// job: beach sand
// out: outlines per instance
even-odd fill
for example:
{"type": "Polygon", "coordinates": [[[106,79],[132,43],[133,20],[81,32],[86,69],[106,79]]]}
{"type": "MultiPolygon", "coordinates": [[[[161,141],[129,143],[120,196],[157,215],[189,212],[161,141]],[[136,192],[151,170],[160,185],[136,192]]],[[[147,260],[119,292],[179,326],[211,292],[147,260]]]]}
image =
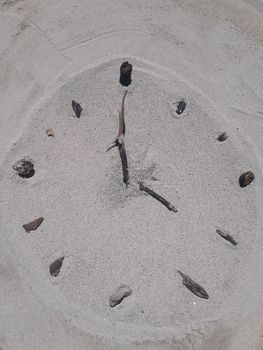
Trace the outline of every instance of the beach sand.
{"type": "Polygon", "coordinates": [[[258,0],[242,1],[113,1],[53,1],[6,0],[1,2],[0,19],[0,117],[1,123],[0,136],[1,244],[0,265],[1,287],[0,349],[84,349],[247,350],[262,350],[263,338],[262,306],[263,276],[261,270],[263,241],[262,237],[263,181],[263,98],[263,2],[258,0]],[[125,139],[130,179],[127,189],[122,180],[121,163],[117,148],[105,152],[118,133],[118,115],[124,90],[128,90],[125,103],[126,134],[125,139]],[[185,287],[178,269],[204,287],[210,299],[198,298],[185,287]],[[122,283],[132,288],[132,294],[112,309],[109,305],[110,294],[122,283]],[[20,159],[31,160],[36,173],[30,178],[20,178],[12,167],[20,159]],[[140,181],[172,203],[178,211],[173,212],[139,189],[140,181]],[[126,88],[119,84],[120,65],[127,60],[133,65],[132,83],[126,88]],[[248,187],[239,187],[239,175],[251,170],[256,178],[248,187]],[[37,230],[27,233],[22,225],[43,216],[44,220],[37,230]],[[58,276],[50,276],[49,265],[62,256],[64,259],[58,276]],[[233,246],[215,232],[218,228],[234,237],[238,245],[233,246]],[[79,102],[84,110],[79,118],[74,117],[71,100],[79,102]],[[183,97],[186,103],[185,111],[179,116],[176,112],[176,105],[183,97]],[[218,142],[217,137],[225,131],[229,137],[223,142],[218,142]],[[54,137],[48,137],[45,130],[54,130],[54,137]]]}

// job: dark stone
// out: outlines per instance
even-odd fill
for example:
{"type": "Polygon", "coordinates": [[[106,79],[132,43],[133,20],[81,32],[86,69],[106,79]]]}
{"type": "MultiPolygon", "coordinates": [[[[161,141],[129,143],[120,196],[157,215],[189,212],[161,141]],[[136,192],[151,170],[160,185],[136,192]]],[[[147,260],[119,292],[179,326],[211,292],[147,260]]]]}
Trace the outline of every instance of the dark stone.
{"type": "Polygon", "coordinates": [[[31,222],[27,224],[24,224],[23,227],[27,233],[28,233],[33,230],[35,230],[40,226],[44,219],[43,217],[40,217],[31,222]]]}
{"type": "Polygon", "coordinates": [[[13,164],[13,169],[16,170],[18,175],[23,178],[28,178],[32,177],[35,173],[34,166],[32,162],[24,159],[23,159],[19,161],[14,165],[13,164]]]}
{"type": "Polygon", "coordinates": [[[192,293],[201,298],[208,299],[209,297],[208,293],[206,291],[201,285],[197,283],[193,280],[187,275],[178,270],[178,273],[182,276],[183,280],[183,285],[185,285],[192,293]]]}
{"type": "Polygon", "coordinates": [[[82,110],[82,108],[79,103],[75,102],[77,101],[72,100],[72,107],[75,114],[77,118],[80,118],[82,110]]]}
{"type": "Polygon", "coordinates": [[[50,273],[51,276],[56,277],[59,275],[61,267],[62,267],[62,262],[63,264],[64,257],[62,257],[56,260],[52,263],[51,263],[49,267],[50,273]]]}
{"type": "Polygon", "coordinates": [[[217,140],[221,142],[224,142],[228,137],[229,136],[225,133],[227,132],[224,132],[218,136],[217,140]]]}
{"type": "Polygon", "coordinates": [[[183,99],[179,101],[177,105],[177,108],[176,113],[179,115],[183,113],[186,107],[186,101],[185,103],[184,99],[183,99]]]}
{"type": "Polygon", "coordinates": [[[244,173],[239,177],[239,184],[241,188],[242,186],[242,188],[247,186],[251,184],[255,178],[255,176],[253,172],[249,171],[244,173]]]}
{"type": "Polygon", "coordinates": [[[123,62],[120,68],[120,77],[119,81],[122,86],[128,86],[130,85],[132,80],[131,77],[132,70],[132,66],[128,61],[124,61],[126,62],[123,62]]]}

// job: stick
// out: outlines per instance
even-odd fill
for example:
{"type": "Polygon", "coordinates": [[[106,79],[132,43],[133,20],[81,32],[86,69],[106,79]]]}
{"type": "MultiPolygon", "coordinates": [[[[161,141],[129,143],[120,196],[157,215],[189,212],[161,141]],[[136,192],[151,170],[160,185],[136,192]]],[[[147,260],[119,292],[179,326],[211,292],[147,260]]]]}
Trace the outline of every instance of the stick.
{"type": "Polygon", "coordinates": [[[140,190],[143,191],[147,193],[159,201],[171,211],[175,212],[176,214],[177,210],[170,202],[169,202],[158,194],[147,187],[146,187],[141,183],[143,182],[139,182],[140,190]]]}
{"type": "Polygon", "coordinates": [[[124,142],[118,142],[118,147],[122,164],[123,178],[123,182],[126,184],[126,188],[128,186],[129,182],[129,178],[128,165],[126,151],[125,147],[124,142]]]}
{"type": "Polygon", "coordinates": [[[125,98],[127,94],[128,91],[126,90],[123,96],[122,101],[121,108],[121,112],[119,112],[119,129],[117,139],[119,139],[122,134],[123,136],[124,137],[126,129],[124,115],[124,106],[125,98]]]}
{"type": "Polygon", "coordinates": [[[107,152],[111,149],[115,147],[115,146],[118,147],[122,164],[123,177],[123,181],[126,185],[126,187],[127,187],[129,183],[129,179],[128,166],[127,157],[124,142],[124,137],[126,129],[125,127],[124,110],[124,106],[125,98],[127,94],[128,91],[126,90],[123,96],[122,101],[121,108],[121,112],[119,112],[119,124],[118,135],[114,142],[113,140],[112,146],[111,144],[106,151],[107,152]]]}

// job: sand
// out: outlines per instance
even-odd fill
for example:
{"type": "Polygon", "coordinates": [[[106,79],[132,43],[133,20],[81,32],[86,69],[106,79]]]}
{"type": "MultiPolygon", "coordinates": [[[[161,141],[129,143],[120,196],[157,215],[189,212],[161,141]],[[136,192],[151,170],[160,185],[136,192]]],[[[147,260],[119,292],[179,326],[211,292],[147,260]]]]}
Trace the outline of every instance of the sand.
{"type": "Polygon", "coordinates": [[[1,0],[0,21],[0,149],[1,233],[0,276],[0,349],[100,349],[261,350],[263,345],[262,299],[263,283],[262,266],[263,152],[263,19],[263,4],[261,0],[239,1],[110,1],[53,1],[1,0]],[[121,164],[117,148],[105,152],[118,133],[118,113],[125,88],[119,84],[119,67],[126,60],[133,64],[132,83],[128,88],[125,106],[126,130],[125,143],[129,165],[130,183],[127,189],[122,180],[121,164]],[[178,270],[188,275],[208,292],[209,300],[198,298],[184,286],[178,270]],[[24,158],[33,161],[36,173],[29,179],[20,178],[12,167],[15,162],[24,158]],[[140,181],[172,203],[179,212],[175,213],[138,189],[140,181]],[[133,290],[121,303],[113,308],[109,306],[109,296],[122,283],[133,290]],[[253,171],[256,179],[248,187],[240,188],[238,178],[245,171],[253,171]],[[37,230],[26,233],[22,225],[42,216],[44,220],[37,230]],[[64,260],[58,276],[50,276],[49,265],[61,256],[64,260]],[[235,247],[216,234],[217,227],[231,234],[239,244],[235,247]],[[74,116],[71,105],[72,98],[80,103],[84,111],[79,119],[74,116]],[[180,116],[176,114],[176,103],[184,97],[187,107],[180,116]],[[224,131],[229,138],[222,143],[216,139],[224,131]],[[54,130],[54,137],[47,137],[46,129],[54,130]]]}

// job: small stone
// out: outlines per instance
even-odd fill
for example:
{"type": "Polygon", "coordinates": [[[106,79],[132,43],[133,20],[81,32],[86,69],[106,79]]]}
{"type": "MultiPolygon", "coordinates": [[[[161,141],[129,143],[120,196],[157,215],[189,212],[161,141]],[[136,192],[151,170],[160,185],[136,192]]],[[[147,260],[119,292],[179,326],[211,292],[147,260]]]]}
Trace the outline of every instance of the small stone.
{"type": "Polygon", "coordinates": [[[255,177],[254,173],[250,171],[243,173],[239,178],[239,184],[241,188],[245,187],[249,185],[254,181],[255,177]]]}
{"type": "Polygon", "coordinates": [[[62,257],[56,260],[52,263],[51,263],[49,267],[50,275],[54,277],[57,277],[59,275],[61,267],[62,267],[62,262],[63,264],[64,257],[62,257]]]}
{"type": "Polygon", "coordinates": [[[114,307],[122,302],[123,299],[131,295],[132,293],[132,289],[128,286],[123,284],[119,286],[114,290],[109,299],[109,303],[110,307],[114,307]]]}
{"type": "Polygon", "coordinates": [[[217,140],[221,142],[224,142],[228,137],[229,136],[225,133],[227,132],[224,132],[218,136],[217,140]]]}
{"type": "Polygon", "coordinates": [[[80,104],[73,100],[72,101],[72,107],[75,114],[77,118],[80,118],[82,110],[82,108],[80,104]]]}
{"type": "Polygon", "coordinates": [[[24,224],[23,227],[27,233],[28,233],[33,230],[35,230],[40,226],[44,219],[43,217],[40,217],[31,222],[27,224],[24,224]]]}
{"type": "Polygon", "coordinates": [[[47,130],[46,131],[47,136],[52,137],[54,137],[54,130],[51,128],[47,130]]]}
{"type": "Polygon", "coordinates": [[[18,175],[23,178],[29,178],[33,176],[35,172],[33,163],[30,161],[23,159],[15,163],[15,165],[13,165],[13,169],[16,170],[18,175]]]}
{"type": "Polygon", "coordinates": [[[186,103],[184,99],[180,100],[177,104],[177,108],[176,112],[178,115],[182,114],[186,107],[186,103]]]}
{"type": "Polygon", "coordinates": [[[124,61],[126,62],[123,62],[120,68],[120,77],[119,81],[122,86],[126,86],[126,87],[130,85],[132,80],[131,78],[132,68],[132,63],[131,65],[128,61],[124,61]]]}

